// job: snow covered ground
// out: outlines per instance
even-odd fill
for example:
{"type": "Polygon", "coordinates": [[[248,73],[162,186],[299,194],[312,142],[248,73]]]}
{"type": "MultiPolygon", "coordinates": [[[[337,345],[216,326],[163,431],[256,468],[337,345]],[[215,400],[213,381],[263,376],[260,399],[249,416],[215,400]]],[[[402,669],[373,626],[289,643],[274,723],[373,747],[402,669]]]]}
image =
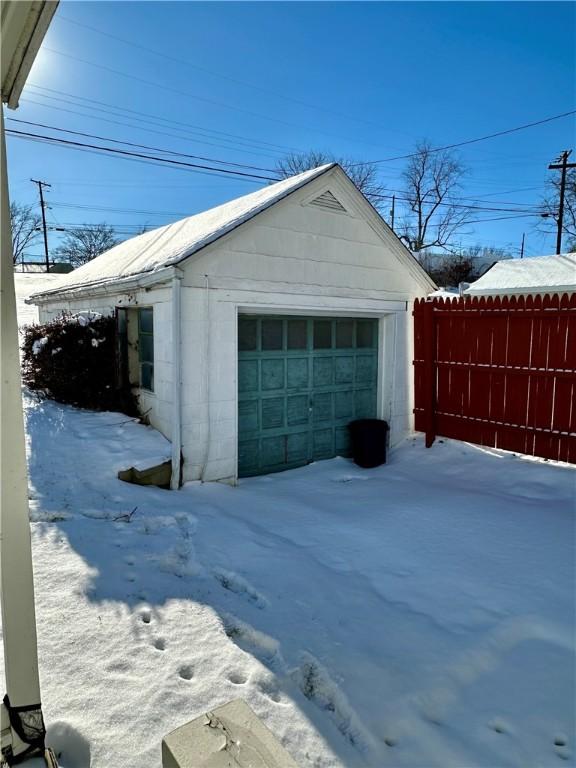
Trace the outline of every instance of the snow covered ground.
{"type": "MultiPolygon", "coordinates": [[[[539,768],[574,764],[576,667],[574,654],[576,553],[574,548],[575,468],[478,448],[453,441],[439,441],[427,451],[419,438],[405,442],[379,470],[362,470],[342,458],[271,476],[243,480],[237,488],[216,484],[190,484],[178,493],[129,485],[116,479],[117,470],[169,455],[169,444],[160,434],[120,414],[82,411],[25,395],[31,510],[43,703],[50,738],[66,768],[159,768],[161,736],[201,713],[238,696],[246,700],[304,768],[539,768]]],[[[29,294],[32,280],[53,277],[33,275],[18,281],[20,298],[29,294]]],[[[25,313],[20,323],[36,319],[25,313]]]]}
{"type": "Polygon", "coordinates": [[[159,768],[161,736],[202,712],[237,697],[245,698],[303,768],[354,767],[470,768],[541,767],[571,764],[574,758],[574,510],[576,473],[571,469],[444,440],[426,451],[420,438],[406,441],[379,470],[361,470],[342,458],[276,475],[245,480],[236,488],[218,484],[190,484],[179,492],[132,486],[115,479],[118,469],[166,452],[169,444],[156,432],[119,414],[81,411],[26,396],[32,522],[43,702],[51,738],[67,768],[159,768]]]}

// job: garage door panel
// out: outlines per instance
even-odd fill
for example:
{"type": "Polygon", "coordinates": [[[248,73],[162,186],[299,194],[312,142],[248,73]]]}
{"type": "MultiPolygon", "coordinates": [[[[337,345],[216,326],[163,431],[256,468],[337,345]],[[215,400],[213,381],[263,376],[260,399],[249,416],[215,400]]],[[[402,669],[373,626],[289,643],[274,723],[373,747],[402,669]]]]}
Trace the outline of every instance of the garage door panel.
{"type": "Polygon", "coordinates": [[[313,362],[313,388],[327,386],[333,384],[333,374],[334,365],[332,357],[314,357],[313,362]]]}
{"type": "Polygon", "coordinates": [[[259,420],[258,416],[259,408],[259,400],[253,400],[239,401],[238,423],[239,433],[243,435],[250,432],[256,432],[259,428],[259,420]]]}
{"type": "Polygon", "coordinates": [[[361,390],[357,390],[354,394],[355,406],[355,413],[354,415],[356,419],[367,418],[372,418],[375,411],[375,394],[372,389],[365,389],[361,390]]]}
{"type": "Polygon", "coordinates": [[[273,467],[277,465],[282,465],[286,463],[286,435],[281,435],[261,439],[261,462],[264,467],[273,467]]]}
{"type": "Polygon", "coordinates": [[[309,384],[309,361],[308,357],[297,357],[293,358],[289,357],[286,361],[287,369],[287,387],[290,389],[297,389],[295,388],[307,389],[309,384]]]}
{"type": "Polygon", "coordinates": [[[261,415],[262,430],[278,428],[284,426],[285,397],[276,397],[274,398],[266,398],[261,400],[262,417],[261,415]]]}
{"type": "Polygon", "coordinates": [[[353,355],[341,356],[335,358],[335,384],[346,384],[354,382],[355,359],[353,355]]]}
{"type": "Polygon", "coordinates": [[[335,450],[338,455],[348,457],[350,454],[350,443],[348,427],[335,427],[335,450]]]}
{"type": "Polygon", "coordinates": [[[334,454],[334,430],[331,428],[325,428],[327,429],[313,430],[313,460],[319,460],[327,458],[331,458],[334,454]]]}
{"type": "Polygon", "coordinates": [[[238,468],[240,477],[278,471],[338,455],[350,455],[348,424],[355,418],[376,417],[377,367],[377,321],[351,318],[332,318],[250,316],[240,318],[238,332],[239,450],[238,468]]]}
{"type": "Polygon", "coordinates": [[[373,355],[365,356],[367,355],[359,355],[356,359],[356,372],[355,379],[357,383],[372,383],[376,381],[377,377],[377,361],[373,355]]]}
{"type": "Polygon", "coordinates": [[[325,393],[320,393],[316,392],[313,396],[312,417],[313,422],[316,423],[326,421],[333,422],[333,393],[329,392],[325,393]]]}
{"type": "Polygon", "coordinates": [[[240,394],[248,392],[256,392],[258,389],[258,366],[259,364],[257,360],[240,360],[238,366],[238,386],[240,394]]]}
{"type": "Polygon", "coordinates": [[[259,439],[253,439],[251,440],[243,440],[239,441],[238,461],[238,471],[241,476],[245,476],[249,474],[254,474],[258,472],[260,467],[259,450],[259,439]]]}
{"type": "Polygon", "coordinates": [[[334,393],[334,416],[336,420],[347,418],[352,419],[354,414],[354,409],[353,390],[344,390],[342,391],[338,391],[334,393]]]}
{"type": "Polygon", "coordinates": [[[284,379],[285,363],[284,359],[263,359],[261,362],[261,390],[267,391],[279,389],[284,389],[284,379]]]}
{"type": "Polygon", "coordinates": [[[302,432],[294,433],[287,435],[286,442],[286,460],[288,464],[303,464],[307,462],[309,453],[309,432],[307,430],[302,432]]]}
{"type": "Polygon", "coordinates": [[[307,424],[309,420],[309,414],[310,410],[309,401],[309,396],[307,395],[295,395],[287,397],[287,426],[294,426],[307,424]]]}

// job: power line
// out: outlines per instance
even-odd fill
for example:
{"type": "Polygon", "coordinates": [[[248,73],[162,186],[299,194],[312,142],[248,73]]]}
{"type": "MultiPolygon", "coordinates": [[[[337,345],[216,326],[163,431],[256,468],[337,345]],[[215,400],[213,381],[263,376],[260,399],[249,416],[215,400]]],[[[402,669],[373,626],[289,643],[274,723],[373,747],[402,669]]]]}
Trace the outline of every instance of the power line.
{"type": "Polygon", "coordinates": [[[112,154],[129,158],[136,158],[154,161],[158,163],[198,170],[209,171],[214,174],[220,174],[227,177],[240,177],[268,181],[279,181],[275,178],[228,169],[217,168],[212,166],[191,163],[143,154],[130,151],[95,145],[43,135],[20,131],[13,129],[6,129],[7,135],[63,145],[75,148],[86,148],[99,152],[112,154]]]}
{"type": "MultiPolygon", "coordinates": [[[[434,153],[467,145],[514,133],[523,130],[540,125],[576,114],[576,110],[572,110],[560,114],[522,125],[512,128],[482,136],[446,145],[441,147],[431,148],[428,152],[434,153]]],[[[418,156],[420,152],[414,152],[403,155],[387,158],[359,163],[354,163],[355,166],[391,162],[397,160],[407,159],[418,156]]]]}
{"type": "MultiPolygon", "coordinates": [[[[115,143],[132,147],[141,148],[187,158],[199,159],[211,162],[232,165],[236,167],[262,171],[268,173],[276,173],[273,169],[227,162],[217,159],[177,152],[160,148],[77,131],[69,130],[43,124],[11,118],[7,118],[11,121],[44,128],[51,130],[115,143]]],[[[540,213],[542,209],[523,208],[507,208],[491,206],[482,206],[452,202],[446,202],[440,201],[434,205],[439,206],[490,212],[507,212],[511,213],[532,212],[540,213]]],[[[398,199],[399,201],[411,203],[411,198],[401,196],[400,192],[396,190],[396,194],[389,195],[383,194],[376,194],[372,195],[378,199],[391,200],[398,199]]],[[[278,177],[267,177],[251,174],[255,178],[279,181],[278,177]]],[[[70,142],[76,146],[96,147],[92,145],[70,142]]],[[[229,169],[220,169],[212,167],[208,170],[227,172],[229,169]]],[[[99,150],[112,152],[113,148],[97,147],[99,150]]],[[[144,157],[137,153],[126,153],[139,157],[144,157]]],[[[208,166],[194,166],[206,170],[208,166]]],[[[165,158],[153,158],[161,161],[168,160],[165,158]]],[[[41,137],[49,139],[54,137],[41,137]]],[[[55,138],[54,141],[62,141],[55,138]]],[[[152,159],[149,155],[145,157],[152,159]]]]}
{"type": "Polygon", "coordinates": [[[97,63],[83,59],[43,45],[43,50],[108,72],[161,90],[170,92],[219,107],[238,112],[254,117],[294,128],[312,130],[317,133],[351,141],[358,141],[351,137],[339,135],[306,125],[302,125],[260,113],[255,112],[194,94],[168,85],[156,82],[97,63]]]}
{"type": "Polygon", "coordinates": [[[355,117],[295,98],[282,93],[217,72],[183,59],[162,52],[89,25],[59,14],[58,19],[81,27],[124,44],[149,53],[180,65],[186,66],[244,87],[251,88],[259,91],[304,107],[312,109],[383,130],[391,130],[376,123],[355,117]]]}
{"type": "MultiPolygon", "coordinates": [[[[33,105],[59,112],[87,118],[91,121],[96,120],[110,124],[172,138],[189,143],[199,144],[244,154],[277,160],[283,153],[279,150],[268,150],[276,151],[278,155],[272,155],[255,148],[245,148],[241,145],[236,146],[232,145],[231,140],[224,139],[220,141],[230,141],[230,144],[224,144],[211,141],[206,141],[191,134],[187,134],[181,129],[175,128],[171,130],[181,131],[180,135],[144,126],[157,124],[143,120],[144,125],[126,122],[126,119],[113,120],[97,114],[78,111],[53,104],[48,104],[28,98],[21,98],[20,103],[33,105]]],[[[77,105],[73,102],[69,102],[65,100],[53,99],[64,103],[79,106],[85,109],[98,109],[93,107],[82,105],[77,105]]],[[[110,111],[108,114],[121,118],[123,117],[110,111]]],[[[40,98],[55,98],[40,94],[40,98]]]]}
{"type": "Polygon", "coordinates": [[[13,122],[70,134],[114,143],[137,148],[145,149],[157,152],[183,157],[228,165],[240,168],[263,171],[270,173],[275,173],[274,169],[244,164],[197,155],[179,152],[122,140],[92,134],[29,121],[13,118],[7,118],[7,121],[13,122]]]}
{"type": "Polygon", "coordinates": [[[36,90],[47,92],[40,94],[43,98],[55,99],[64,103],[70,103],[60,97],[65,96],[88,104],[75,105],[93,109],[110,114],[109,109],[137,116],[140,121],[142,117],[153,120],[157,123],[166,123],[170,125],[184,127],[189,132],[201,131],[209,135],[213,134],[227,141],[232,140],[236,143],[240,142],[264,146],[274,151],[301,151],[297,148],[290,146],[247,137],[211,128],[206,128],[192,123],[175,120],[122,106],[115,105],[86,97],[61,91],[32,83],[27,83],[27,89],[31,87],[36,90]],[[48,95],[50,93],[59,94],[58,98],[48,95]]]}
{"type": "MultiPolygon", "coordinates": [[[[449,201],[447,202],[439,201],[441,202],[431,201],[430,206],[446,206],[454,208],[460,208],[472,210],[476,210],[498,212],[523,213],[531,213],[533,212],[539,215],[542,209],[533,208],[533,209],[527,206],[523,209],[519,208],[514,209],[508,208],[485,206],[467,205],[449,201]]],[[[399,194],[389,195],[375,193],[371,196],[381,199],[392,200],[393,196],[396,200],[400,200],[403,202],[411,203],[412,202],[411,198],[399,196],[399,194]]]]}

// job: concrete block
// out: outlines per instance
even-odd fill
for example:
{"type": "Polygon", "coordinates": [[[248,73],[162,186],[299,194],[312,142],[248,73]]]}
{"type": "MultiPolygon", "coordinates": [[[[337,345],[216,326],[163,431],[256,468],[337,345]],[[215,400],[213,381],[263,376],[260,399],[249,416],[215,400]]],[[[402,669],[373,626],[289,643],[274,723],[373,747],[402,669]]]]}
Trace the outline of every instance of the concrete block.
{"type": "Polygon", "coordinates": [[[298,768],[295,762],[261,721],[243,700],[234,700],[203,715],[170,733],[162,740],[162,768],[230,768],[235,765],[239,768],[298,768]]]}

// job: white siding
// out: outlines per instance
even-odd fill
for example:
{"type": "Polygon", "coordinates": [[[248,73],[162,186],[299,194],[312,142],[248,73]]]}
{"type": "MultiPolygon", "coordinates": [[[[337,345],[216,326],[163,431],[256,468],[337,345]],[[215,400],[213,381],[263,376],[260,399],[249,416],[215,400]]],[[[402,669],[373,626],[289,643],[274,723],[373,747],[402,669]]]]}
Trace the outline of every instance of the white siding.
{"type": "MultiPolygon", "coordinates": [[[[182,263],[182,436],[184,461],[183,480],[237,480],[237,317],[241,312],[338,316],[345,315],[380,318],[380,330],[378,415],[390,422],[390,441],[393,446],[410,431],[412,424],[412,305],[415,297],[424,296],[433,288],[393,234],[388,232],[369,205],[348,184],[328,173],[182,263]],[[330,189],[348,213],[327,210],[307,203],[330,189]]],[[[115,305],[150,305],[154,307],[155,356],[155,394],[142,393],[142,406],[153,425],[170,438],[172,389],[170,289],[160,288],[128,294],[45,305],[40,316],[62,309],[112,311],[115,305]]]]}
{"type": "Polygon", "coordinates": [[[104,315],[113,315],[116,307],[152,306],[154,310],[154,393],[141,389],[136,390],[141,411],[149,420],[152,425],[170,440],[172,367],[171,353],[170,289],[156,288],[112,295],[100,295],[66,300],[59,298],[39,306],[39,319],[41,323],[56,318],[64,312],[73,313],[90,310],[99,312],[104,315]]]}
{"type": "Polygon", "coordinates": [[[385,244],[375,227],[367,222],[347,190],[332,180],[329,187],[352,215],[348,215],[302,204],[323,192],[324,180],[319,180],[210,247],[184,265],[183,294],[183,425],[184,479],[236,480],[237,459],[237,316],[243,312],[340,316],[345,314],[380,318],[380,346],[379,416],[389,421],[391,446],[403,438],[412,428],[412,303],[416,296],[425,296],[429,288],[402,260],[402,247],[390,233],[385,244]]]}

